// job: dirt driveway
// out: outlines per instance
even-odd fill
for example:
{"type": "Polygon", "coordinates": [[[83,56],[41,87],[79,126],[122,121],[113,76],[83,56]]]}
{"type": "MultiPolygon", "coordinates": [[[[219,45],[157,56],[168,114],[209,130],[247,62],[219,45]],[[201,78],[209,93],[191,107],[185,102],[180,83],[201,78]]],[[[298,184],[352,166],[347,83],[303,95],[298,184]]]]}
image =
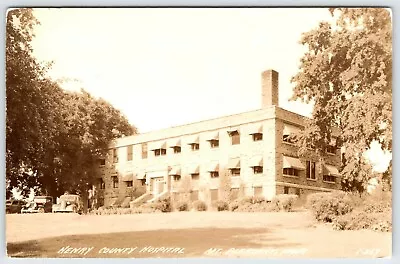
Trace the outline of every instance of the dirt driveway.
{"type": "Polygon", "coordinates": [[[117,215],[96,216],[92,215],[60,214],[6,215],[6,233],[9,255],[17,257],[133,257],[247,257],[295,258],[310,257],[320,258],[333,257],[383,257],[391,255],[391,233],[380,233],[366,230],[356,231],[334,231],[328,226],[314,223],[311,216],[305,212],[287,213],[188,212],[187,212],[178,212],[174,213],[117,215]],[[67,247],[83,250],[76,254],[64,253],[67,247]],[[170,254],[175,249],[182,249],[182,254],[170,254]],[[93,248],[86,255],[82,255],[84,248],[93,248]],[[111,253],[107,249],[119,250],[111,253]]]}

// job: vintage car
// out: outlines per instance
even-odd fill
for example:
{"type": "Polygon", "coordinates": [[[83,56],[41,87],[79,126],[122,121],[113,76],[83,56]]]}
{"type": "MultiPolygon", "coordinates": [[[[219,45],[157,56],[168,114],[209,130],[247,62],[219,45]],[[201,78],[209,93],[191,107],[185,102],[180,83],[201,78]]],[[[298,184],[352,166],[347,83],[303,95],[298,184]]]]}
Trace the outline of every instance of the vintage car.
{"type": "Polygon", "coordinates": [[[21,211],[21,210],[26,203],[25,201],[21,200],[7,200],[6,203],[6,213],[20,213],[21,211]]]}
{"type": "Polygon", "coordinates": [[[53,198],[50,196],[36,196],[32,201],[27,203],[21,210],[21,213],[43,213],[52,212],[53,198]]]}
{"type": "Polygon", "coordinates": [[[54,204],[52,208],[52,212],[54,213],[59,212],[63,212],[82,213],[83,209],[83,203],[81,198],[79,195],[69,194],[64,194],[59,197],[57,204],[54,204]]]}

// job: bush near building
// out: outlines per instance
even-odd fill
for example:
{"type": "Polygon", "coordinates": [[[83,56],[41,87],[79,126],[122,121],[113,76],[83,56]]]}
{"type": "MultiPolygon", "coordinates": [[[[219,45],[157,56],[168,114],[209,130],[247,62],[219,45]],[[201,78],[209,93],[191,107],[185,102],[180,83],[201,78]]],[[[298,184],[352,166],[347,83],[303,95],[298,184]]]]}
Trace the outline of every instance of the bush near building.
{"type": "Polygon", "coordinates": [[[306,207],[312,211],[316,220],[324,222],[331,222],[338,216],[346,214],[353,210],[352,200],[350,198],[345,192],[337,191],[338,192],[320,193],[315,193],[308,195],[307,200],[306,207]]]}
{"type": "Polygon", "coordinates": [[[307,206],[313,213],[316,220],[323,222],[331,222],[334,229],[337,230],[352,230],[367,229],[384,232],[392,232],[392,212],[391,193],[389,192],[370,195],[369,194],[357,195],[341,192],[335,192],[333,193],[320,193],[312,194],[307,197],[307,206]]]}
{"type": "Polygon", "coordinates": [[[176,202],[176,205],[174,206],[177,211],[188,211],[189,209],[189,205],[187,201],[180,201],[176,202]]]}
{"type": "Polygon", "coordinates": [[[224,201],[218,200],[219,201],[215,201],[212,203],[212,207],[216,209],[218,210],[216,211],[228,211],[229,207],[228,203],[224,201]]]}
{"type": "Polygon", "coordinates": [[[229,210],[239,212],[277,212],[281,211],[290,212],[293,210],[294,205],[298,198],[298,195],[281,194],[283,195],[277,195],[271,202],[266,200],[262,197],[246,197],[240,198],[235,200],[229,204],[229,210]]]}
{"type": "Polygon", "coordinates": [[[205,202],[200,200],[196,201],[194,201],[192,205],[193,208],[197,211],[205,211],[207,210],[207,206],[205,202]]]}

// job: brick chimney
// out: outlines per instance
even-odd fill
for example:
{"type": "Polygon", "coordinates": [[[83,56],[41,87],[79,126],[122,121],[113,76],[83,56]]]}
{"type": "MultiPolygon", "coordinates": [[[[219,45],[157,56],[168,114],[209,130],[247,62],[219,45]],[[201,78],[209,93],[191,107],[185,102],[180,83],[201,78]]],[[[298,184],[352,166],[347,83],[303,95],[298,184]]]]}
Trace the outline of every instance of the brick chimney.
{"type": "Polygon", "coordinates": [[[278,105],[279,98],[278,83],[279,73],[273,70],[267,70],[263,72],[262,73],[262,108],[267,108],[273,105],[279,106],[278,105]]]}

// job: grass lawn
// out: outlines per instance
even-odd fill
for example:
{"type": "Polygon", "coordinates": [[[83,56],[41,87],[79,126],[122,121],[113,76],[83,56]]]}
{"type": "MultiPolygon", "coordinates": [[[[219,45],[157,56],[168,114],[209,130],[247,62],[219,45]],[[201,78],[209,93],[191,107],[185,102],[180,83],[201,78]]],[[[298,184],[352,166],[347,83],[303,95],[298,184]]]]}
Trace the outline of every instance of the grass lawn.
{"type": "Polygon", "coordinates": [[[104,216],[63,214],[7,215],[6,231],[8,255],[12,257],[69,257],[136,258],[161,257],[165,258],[194,257],[296,258],[319,258],[350,257],[361,258],[382,257],[391,256],[391,233],[380,233],[367,230],[353,231],[334,231],[328,225],[315,224],[308,212],[284,213],[191,212],[176,213],[159,214],[113,215],[104,216]],[[71,248],[76,250],[73,254],[71,248]]]}

